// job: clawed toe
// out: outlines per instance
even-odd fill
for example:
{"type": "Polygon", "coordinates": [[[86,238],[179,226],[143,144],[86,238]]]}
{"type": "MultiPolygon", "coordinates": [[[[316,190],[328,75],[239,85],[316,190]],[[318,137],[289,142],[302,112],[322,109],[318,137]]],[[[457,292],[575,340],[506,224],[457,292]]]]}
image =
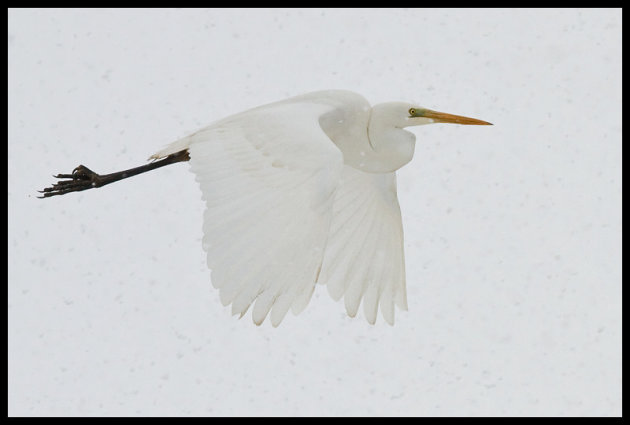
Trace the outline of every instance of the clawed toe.
{"type": "Polygon", "coordinates": [[[72,174],[59,174],[52,176],[59,179],[69,179],[59,181],[51,186],[38,192],[44,195],[37,198],[42,198],[69,193],[69,192],[80,191],[96,187],[100,177],[99,175],[83,165],[80,165],[73,170],[72,174]]]}
{"type": "Polygon", "coordinates": [[[74,169],[72,173],[73,178],[74,177],[83,178],[89,178],[92,176],[96,176],[98,175],[88,168],[82,165],[80,165],[74,169]]]}

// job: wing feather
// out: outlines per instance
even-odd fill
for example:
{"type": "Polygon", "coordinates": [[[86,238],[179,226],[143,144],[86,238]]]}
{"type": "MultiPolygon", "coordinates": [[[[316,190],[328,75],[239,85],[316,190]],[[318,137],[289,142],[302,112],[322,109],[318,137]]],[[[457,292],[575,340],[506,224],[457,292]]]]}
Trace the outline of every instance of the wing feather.
{"type": "Polygon", "coordinates": [[[407,310],[405,283],[402,224],[396,192],[395,173],[379,174],[366,173],[344,165],[339,186],[335,194],[330,232],[319,281],[327,285],[330,295],[337,300],[343,296],[347,312],[351,316],[355,316],[362,301],[365,318],[371,323],[375,323],[379,305],[384,319],[390,324],[394,324],[394,303],[401,309],[407,310]]]}

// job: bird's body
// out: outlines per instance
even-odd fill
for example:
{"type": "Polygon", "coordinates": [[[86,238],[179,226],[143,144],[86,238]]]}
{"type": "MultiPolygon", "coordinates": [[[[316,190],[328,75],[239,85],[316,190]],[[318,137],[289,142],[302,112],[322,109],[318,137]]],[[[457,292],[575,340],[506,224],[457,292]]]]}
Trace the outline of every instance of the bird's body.
{"type": "Polygon", "coordinates": [[[367,320],[374,324],[379,306],[385,321],[394,324],[394,306],[407,310],[402,224],[396,189],[395,171],[412,160],[416,137],[402,127],[439,122],[457,122],[463,124],[489,124],[482,121],[437,112],[400,102],[386,103],[372,107],[361,95],[343,90],[331,90],[311,93],[251,109],[223,119],[171,144],[151,157],[156,160],[178,158],[170,162],[189,160],[207,205],[203,222],[203,243],[214,286],[219,289],[222,304],[232,304],[232,313],[243,316],[251,305],[253,321],[259,325],[269,313],[272,324],[277,327],[290,308],[296,315],[307,306],[316,283],[325,284],[335,301],[343,297],[347,313],[354,318],[361,303],[367,320]]]}

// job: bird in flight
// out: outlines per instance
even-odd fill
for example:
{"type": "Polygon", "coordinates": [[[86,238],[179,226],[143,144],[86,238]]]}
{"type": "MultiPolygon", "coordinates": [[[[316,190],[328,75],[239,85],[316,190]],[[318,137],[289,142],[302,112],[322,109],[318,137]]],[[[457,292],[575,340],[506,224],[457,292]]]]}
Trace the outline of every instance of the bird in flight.
{"type": "Polygon", "coordinates": [[[407,311],[402,219],[397,196],[395,172],[413,158],[416,136],[404,128],[434,123],[452,123],[468,125],[492,125],[485,121],[439,112],[404,102],[389,102],[372,106],[359,94],[342,90],[329,90],[310,93],[250,109],[220,120],[167,146],[150,157],[152,161],[142,166],[110,174],[97,174],[81,164],[70,173],[53,176],[61,180],[41,192],[43,198],[96,188],[170,164],[187,161],[200,186],[206,206],[203,219],[203,244],[213,286],[219,290],[220,301],[242,317],[253,303],[252,320],[259,326],[269,314],[272,326],[279,326],[289,309],[298,315],[309,303],[316,283],[325,284],[333,300],[344,299],[347,314],[354,318],[361,303],[368,323],[375,324],[378,308],[387,323],[393,326],[395,306],[407,311]]]}

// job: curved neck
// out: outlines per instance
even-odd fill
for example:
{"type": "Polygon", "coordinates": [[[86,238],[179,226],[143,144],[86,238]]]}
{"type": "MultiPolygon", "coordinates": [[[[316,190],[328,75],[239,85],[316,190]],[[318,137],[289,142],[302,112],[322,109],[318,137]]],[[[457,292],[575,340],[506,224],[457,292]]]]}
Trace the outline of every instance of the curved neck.
{"type": "Polygon", "coordinates": [[[380,119],[374,119],[374,110],[368,126],[368,137],[378,163],[379,172],[392,172],[407,164],[413,157],[415,146],[415,135],[401,128],[386,124],[380,119]]]}

